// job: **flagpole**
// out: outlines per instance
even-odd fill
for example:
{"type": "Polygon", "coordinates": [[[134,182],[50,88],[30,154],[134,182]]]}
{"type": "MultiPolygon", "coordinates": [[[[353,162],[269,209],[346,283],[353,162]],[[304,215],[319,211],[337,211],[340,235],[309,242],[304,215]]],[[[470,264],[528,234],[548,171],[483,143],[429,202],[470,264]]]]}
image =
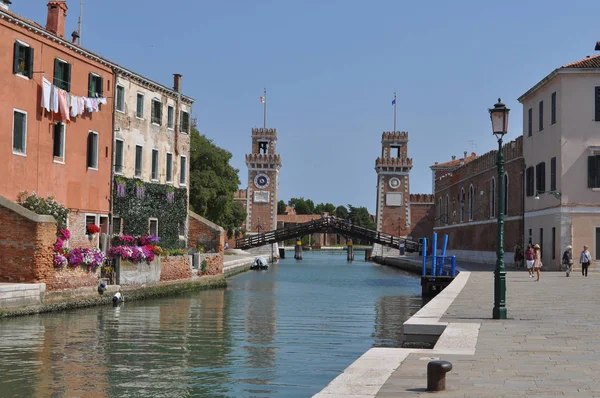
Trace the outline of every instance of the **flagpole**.
{"type": "Polygon", "coordinates": [[[394,129],[393,131],[395,134],[396,130],[396,92],[394,92],[394,129]]]}
{"type": "Polygon", "coordinates": [[[267,104],[266,97],[266,87],[264,90],[263,104],[264,106],[264,127],[266,130],[266,108],[267,104]]]}

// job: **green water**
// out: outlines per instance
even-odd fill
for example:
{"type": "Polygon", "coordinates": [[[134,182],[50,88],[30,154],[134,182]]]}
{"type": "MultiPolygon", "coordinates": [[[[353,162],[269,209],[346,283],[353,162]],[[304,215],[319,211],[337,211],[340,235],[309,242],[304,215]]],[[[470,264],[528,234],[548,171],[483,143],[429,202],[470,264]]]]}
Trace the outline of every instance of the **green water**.
{"type": "Polygon", "coordinates": [[[375,346],[392,347],[402,345],[401,324],[422,306],[419,278],[398,270],[360,261],[347,263],[344,252],[305,252],[303,261],[286,258],[266,271],[250,271],[228,279],[228,289],[196,292],[162,299],[125,303],[119,309],[109,306],[19,318],[0,321],[0,397],[307,397],[319,391],[368,349],[375,346]]]}

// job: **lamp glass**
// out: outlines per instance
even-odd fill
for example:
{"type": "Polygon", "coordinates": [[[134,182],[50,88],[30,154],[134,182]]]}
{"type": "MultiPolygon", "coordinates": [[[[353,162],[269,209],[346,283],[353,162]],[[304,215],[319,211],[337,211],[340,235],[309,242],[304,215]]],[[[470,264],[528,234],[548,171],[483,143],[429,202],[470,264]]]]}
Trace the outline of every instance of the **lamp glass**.
{"type": "Polygon", "coordinates": [[[492,126],[493,134],[498,135],[503,135],[507,133],[508,129],[508,118],[510,109],[506,108],[499,98],[493,109],[489,109],[492,126]]]}

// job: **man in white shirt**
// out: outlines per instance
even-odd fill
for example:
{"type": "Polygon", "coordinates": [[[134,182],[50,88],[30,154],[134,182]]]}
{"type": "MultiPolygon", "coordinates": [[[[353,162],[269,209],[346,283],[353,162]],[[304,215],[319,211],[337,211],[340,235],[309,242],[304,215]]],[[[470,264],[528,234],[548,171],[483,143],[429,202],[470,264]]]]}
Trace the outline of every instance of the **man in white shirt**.
{"type": "Polygon", "coordinates": [[[588,246],[584,244],[583,249],[583,250],[580,255],[580,263],[582,266],[582,275],[586,277],[587,277],[589,264],[591,263],[591,255],[589,251],[588,250],[588,246]]]}

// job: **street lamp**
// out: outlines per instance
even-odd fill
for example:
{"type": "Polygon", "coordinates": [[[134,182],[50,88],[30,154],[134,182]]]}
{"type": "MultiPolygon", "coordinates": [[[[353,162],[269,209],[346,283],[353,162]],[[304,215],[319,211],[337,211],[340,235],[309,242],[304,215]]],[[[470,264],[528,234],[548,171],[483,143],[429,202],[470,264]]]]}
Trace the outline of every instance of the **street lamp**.
{"type": "Polygon", "coordinates": [[[495,104],[493,109],[489,109],[493,133],[497,138],[499,147],[498,148],[497,166],[498,172],[498,201],[497,228],[497,258],[494,275],[494,296],[493,319],[507,319],[506,300],[506,271],[504,261],[504,198],[505,194],[504,175],[504,158],[502,144],[503,135],[507,134],[508,126],[509,109],[502,103],[500,98],[498,98],[498,103],[495,104]]]}

